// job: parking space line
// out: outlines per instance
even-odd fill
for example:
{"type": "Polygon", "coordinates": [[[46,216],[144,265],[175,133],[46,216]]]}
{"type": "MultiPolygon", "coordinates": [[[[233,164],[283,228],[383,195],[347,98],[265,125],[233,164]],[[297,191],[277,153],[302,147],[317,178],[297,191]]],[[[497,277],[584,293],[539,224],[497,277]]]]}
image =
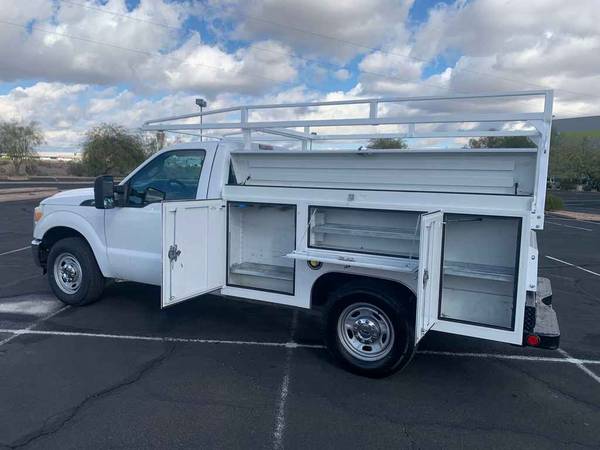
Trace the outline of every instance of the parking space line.
{"type": "Polygon", "coordinates": [[[586,367],[584,365],[582,361],[575,358],[571,357],[571,355],[564,350],[562,349],[558,349],[559,353],[560,353],[567,358],[571,360],[572,360],[573,365],[574,364],[580,369],[588,375],[597,382],[600,383],[600,376],[596,375],[596,374],[586,367]]]}
{"type": "Polygon", "coordinates": [[[124,340],[186,343],[209,344],[242,345],[290,348],[322,349],[326,347],[322,345],[302,344],[291,342],[272,342],[250,341],[227,340],[171,337],[126,335],[99,333],[73,332],[66,331],[36,330],[27,328],[23,329],[0,329],[0,333],[7,333],[17,335],[42,335],[72,337],[85,337],[124,340]]]}
{"type": "MultiPolygon", "coordinates": [[[[289,387],[291,368],[292,348],[288,347],[286,350],[286,357],[284,371],[284,375],[281,384],[279,399],[277,406],[277,410],[275,424],[275,428],[273,434],[273,449],[284,449],[285,413],[289,387]]],[[[294,342],[298,319],[298,311],[294,309],[290,330],[290,342],[294,342]]]]}
{"type": "Polygon", "coordinates": [[[579,222],[592,225],[600,225],[600,222],[595,222],[582,219],[569,218],[556,216],[557,215],[549,215],[549,217],[553,220],[559,220],[571,222],[579,222]]]}
{"type": "Polygon", "coordinates": [[[2,256],[15,253],[26,250],[31,248],[31,246],[26,246],[28,247],[25,247],[9,251],[2,253],[0,253],[0,256],[2,256]]]}
{"type": "Polygon", "coordinates": [[[66,305],[61,308],[37,320],[27,327],[23,329],[19,330],[5,330],[1,332],[13,334],[0,342],[0,346],[1,346],[11,341],[20,335],[30,333],[35,333],[35,330],[33,330],[36,326],[70,308],[70,305],[66,305]]]}
{"type": "Polygon", "coordinates": [[[577,364],[577,362],[588,364],[600,364],[600,360],[578,359],[570,357],[561,358],[559,357],[542,357],[523,355],[517,355],[494,353],[457,352],[429,351],[425,350],[423,351],[418,351],[417,354],[441,356],[449,356],[473,358],[505,359],[516,360],[544,362],[567,363],[577,364]]]}
{"type": "MultiPolygon", "coordinates": [[[[325,349],[327,346],[316,344],[303,344],[292,341],[287,342],[226,340],[210,339],[151,336],[128,335],[63,331],[39,330],[31,329],[41,322],[47,320],[70,307],[66,306],[29,326],[23,329],[0,329],[0,333],[11,334],[10,340],[17,336],[26,335],[40,335],[70,337],[83,337],[122,340],[166,342],[206,344],[240,345],[274,347],[290,349],[300,348],[305,349],[325,349]]],[[[422,355],[445,356],[471,358],[502,359],[557,363],[584,364],[591,365],[600,364],[600,359],[578,359],[566,354],[563,349],[558,350],[566,357],[549,357],[493,353],[457,352],[426,350],[418,350],[417,354],[422,355]]],[[[0,341],[1,345],[5,341],[0,341]]]]}
{"type": "Polygon", "coordinates": [[[564,264],[581,270],[596,276],[600,277],[600,273],[597,273],[585,268],[576,265],[560,259],[547,255],[546,254],[546,258],[559,262],[564,264]]]}
{"type": "Polygon", "coordinates": [[[580,227],[569,225],[553,222],[546,220],[545,223],[558,226],[570,228],[587,231],[594,231],[594,230],[587,228],[580,227]]]}

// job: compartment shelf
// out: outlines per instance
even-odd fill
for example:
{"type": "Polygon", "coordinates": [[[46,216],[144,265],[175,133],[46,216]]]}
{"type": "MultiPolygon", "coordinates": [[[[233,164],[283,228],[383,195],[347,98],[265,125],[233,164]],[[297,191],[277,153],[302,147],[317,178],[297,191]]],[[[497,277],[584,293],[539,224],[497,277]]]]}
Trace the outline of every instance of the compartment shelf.
{"type": "Polygon", "coordinates": [[[347,252],[343,253],[337,251],[333,252],[326,250],[321,250],[312,249],[308,250],[297,250],[287,255],[288,258],[303,260],[314,260],[326,263],[342,265],[393,271],[400,272],[416,272],[418,269],[418,260],[403,258],[371,255],[352,253],[347,252]]]}
{"type": "Polygon", "coordinates": [[[232,264],[230,268],[230,273],[240,275],[244,275],[268,278],[277,279],[288,281],[293,281],[294,268],[285,266],[273,265],[251,262],[244,262],[237,264],[232,264]]]}
{"type": "Polygon", "coordinates": [[[419,234],[413,229],[376,226],[339,224],[333,223],[329,223],[325,224],[312,226],[313,233],[317,234],[321,233],[326,234],[334,234],[355,236],[394,239],[419,240],[419,234]]]}
{"type": "Polygon", "coordinates": [[[514,279],[514,269],[511,267],[462,262],[454,261],[445,261],[444,266],[444,275],[450,275],[464,277],[485,279],[508,282],[512,282],[514,279]]]}

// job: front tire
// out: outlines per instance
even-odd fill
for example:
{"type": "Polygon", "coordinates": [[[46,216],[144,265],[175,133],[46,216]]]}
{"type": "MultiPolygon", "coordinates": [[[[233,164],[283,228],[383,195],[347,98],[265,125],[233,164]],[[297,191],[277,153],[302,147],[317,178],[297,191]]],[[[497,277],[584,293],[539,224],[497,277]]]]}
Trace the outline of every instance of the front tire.
{"type": "Polygon", "coordinates": [[[51,248],[48,258],[48,278],[50,286],[55,296],[68,305],[81,306],[89,304],[99,299],[104,288],[105,280],[98,266],[93,253],[86,241],[77,237],[72,237],[59,240],[51,248]]]}
{"type": "Polygon", "coordinates": [[[393,289],[381,284],[360,281],[348,283],[333,291],[329,297],[330,307],[326,315],[326,338],[328,349],[340,364],[351,372],[370,377],[385,377],[399,370],[408,364],[414,354],[414,327],[413,314],[410,314],[406,299],[401,298],[393,289]]]}

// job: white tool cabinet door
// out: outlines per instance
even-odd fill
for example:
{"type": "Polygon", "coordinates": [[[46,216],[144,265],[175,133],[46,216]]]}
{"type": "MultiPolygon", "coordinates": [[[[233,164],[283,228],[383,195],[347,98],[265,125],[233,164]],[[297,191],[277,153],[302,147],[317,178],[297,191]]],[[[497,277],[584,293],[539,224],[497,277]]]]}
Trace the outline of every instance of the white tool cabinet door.
{"type": "Polygon", "coordinates": [[[443,236],[443,212],[439,211],[421,215],[420,236],[420,244],[416,315],[415,334],[415,346],[437,320],[440,291],[443,236]]]}
{"type": "Polygon", "coordinates": [[[225,284],[226,254],[226,208],[223,200],[196,200],[180,202],[166,202],[162,204],[162,279],[161,306],[165,307],[220,288],[225,284]]]}

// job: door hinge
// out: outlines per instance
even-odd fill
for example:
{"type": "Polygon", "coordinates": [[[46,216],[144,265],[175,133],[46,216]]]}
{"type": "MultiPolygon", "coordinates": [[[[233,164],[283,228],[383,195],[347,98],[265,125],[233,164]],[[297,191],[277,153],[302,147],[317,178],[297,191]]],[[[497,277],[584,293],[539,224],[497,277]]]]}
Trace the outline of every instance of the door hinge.
{"type": "Polygon", "coordinates": [[[177,261],[178,256],[181,254],[181,250],[178,249],[177,244],[173,244],[175,245],[171,245],[168,252],[168,257],[171,262],[176,261],[177,261]]]}
{"type": "Polygon", "coordinates": [[[425,287],[429,278],[429,274],[427,269],[424,270],[423,279],[423,287],[425,287]]]}

